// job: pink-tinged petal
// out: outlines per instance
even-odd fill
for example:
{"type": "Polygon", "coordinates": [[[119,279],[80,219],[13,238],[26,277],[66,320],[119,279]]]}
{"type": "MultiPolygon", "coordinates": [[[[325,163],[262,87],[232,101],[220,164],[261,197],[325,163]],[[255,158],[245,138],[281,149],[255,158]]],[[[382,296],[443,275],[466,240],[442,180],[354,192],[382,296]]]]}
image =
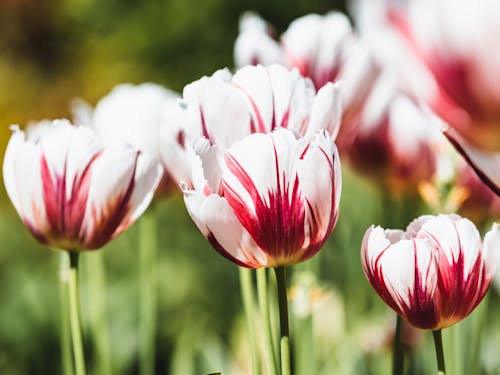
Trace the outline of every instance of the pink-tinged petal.
{"type": "Polygon", "coordinates": [[[157,161],[148,154],[140,152],[136,164],[134,176],[134,188],[129,203],[131,209],[129,214],[122,222],[115,232],[114,236],[116,236],[127,228],[141,216],[148,207],[152,200],[156,189],[163,177],[163,169],[157,161]]]}
{"type": "Polygon", "coordinates": [[[235,65],[239,68],[248,65],[254,65],[261,64],[265,66],[276,63],[283,63],[284,58],[280,45],[271,37],[269,25],[259,16],[251,12],[245,12],[240,20],[240,33],[235,41],[234,52],[235,65]]]}
{"type": "Polygon", "coordinates": [[[299,261],[304,251],[303,246],[305,238],[304,228],[305,212],[304,200],[299,185],[297,173],[297,160],[307,146],[303,140],[296,140],[292,132],[282,129],[270,134],[252,134],[228,150],[225,157],[226,167],[223,172],[222,190],[224,195],[236,216],[243,226],[250,234],[258,245],[272,256],[278,265],[295,263],[299,261]],[[257,155],[253,152],[257,149],[261,150],[257,155]]]}
{"type": "Polygon", "coordinates": [[[500,153],[487,152],[479,150],[466,142],[456,131],[451,128],[447,128],[442,131],[458,151],[472,167],[484,183],[488,185],[495,193],[496,195],[500,196],[500,153]]]}
{"type": "Polygon", "coordinates": [[[41,182],[40,171],[41,167],[40,163],[41,157],[40,151],[33,142],[26,142],[24,132],[13,126],[13,133],[9,141],[4,158],[3,169],[3,174],[4,184],[8,195],[16,210],[25,224],[37,239],[45,243],[47,242],[46,236],[50,227],[47,219],[44,202],[42,180],[41,182]]]}
{"type": "Polygon", "coordinates": [[[340,126],[340,120],[342,116],[342,104],[340,92],[340,84],[328,83],[319,90],[313,102],[309,124],[305,136],[309,137],[317,133],[318,130],[325,129],[331,136],[332,140],[336,139],[340,126]]]}
{"type": "MultiPolygon", "coordinates": [[[[251,67],[247,66],[237,71],[233,78],[233,82],[246,96],[249,107],[252,112],[253,128],[253,132],[259,132],[266,133],[275,129],[278,125],[278,118],[275,112],[273,86],[267,69],[262,66],[251,67]]],[[[290,84],[288,88],[290,91],[290,84]]]]}
{"type": "Polygon", "coordinates": [[[303,76],[310,77],[314,82],[317,89],[321,88],[325,84],[336,79],[339,72],[342,56],[342,44],[350,37],[352,30],[349,21],[346,16],[338,12],[332,12],[324,16],[320,16],[316,14],[307,15],[296,20],[291,23],[287,30],[282,36],[282,42],[289,65],[297,67],[303,76]]]}
{"type": "Polygon", "coordinates": [[[183,114],[185,110],[179,101],[174,102],[169,102],[169,104],[164,110],[164,117],[163,122],[160,128],[160,158],[166,173],[173,182],[177,185],[182,181],[189,182],[189,167],[187,162],[186,137],[186,132],[182,125],[183,114]]]}
{"type": "Polygon", "coordinates": [[[438,277],[433,249],[434,245],[426,239],[415,239],[411,240],[403,240],[392,245],[380,255],[377,266],[377,270],[380,274],[379,280],[384,284],[397,307],[396,311],[404,317],[412,324],[418,327],[431,329],[436,326],[438,317],[436,309],[435,295],[438,283],[438,277]]]}
{"type": "Polygon", "coordinates": [[[88,199],[83,223],[79,235],[82,248],[89,249],[98,249],[132,223],[126,220],[136,208],[132,200],[136,182],[135,178],[140,152],[124,145],[117,145],[108,148],[93,162],[91,174],[91,183],[88,193],[88,199]]]}
{"type": "Polygon", "coordinates": [[[222,71],[210,77],[204,77],[186,86],[183,92],[184,102],[186,108],[183,120],[183,124],[188,139],[195,140],[201,137],[207,138],[213,144],[217,144],[222,150],[230,147],[234,142],[251,133],[252,123],[245,96],[241,91],[227,82],[226,71],[222,71]]]}
{"type": "Polygon", "coordinates": [[[297,162],[297,171],[300,185],[306,204],[306,242],[309,248],[305,254],[305,258],[312,256],[319,250],[326,240],[333,229],[338,217],[339,207],[341,192],[341,169],[339,156],[335,145],[326,130],[316,135],[316,136],[302,156],[297,162]],[[318,174],[318,170],[324,172],[318,174]]]}
{"type": "Polygon", "coordinates": [[[191,217],[204,236],[208,239],[212,246],[222,255],[233,262],[243,267],[256,268],[267,266],[269,261],[267,256],[254,242],[236,218],[226,200],[223,198],[214,194],[207,196],[198,192],[184,189],[184,198],[186,206],[191,217]]]}

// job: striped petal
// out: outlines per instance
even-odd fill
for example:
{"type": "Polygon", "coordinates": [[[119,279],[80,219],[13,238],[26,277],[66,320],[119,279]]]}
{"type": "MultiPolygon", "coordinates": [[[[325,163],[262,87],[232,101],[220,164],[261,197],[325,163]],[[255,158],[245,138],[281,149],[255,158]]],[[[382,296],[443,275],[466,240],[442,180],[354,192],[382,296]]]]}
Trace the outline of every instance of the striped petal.
{"type": "Polygon", "coordinates": [[[254,268],[259,268],[267,265],[268,261],[268,257],[257,245],[236,218],[226,200],[223,198],[214,194],[207,196],[196,191],[185,190],[184,191],[184,198],[186,206],[191,217],[197,226],[213,247],[222,255],[233,262],[243,267],[254,268]]]}
{"type": "Polygon", "coordinates": [[[122,144],[107,148],[92,166],[91,180],[84,220],[80,233],[82,247],[88,249],[95,249],[101,247],[107,242],[115,237],[129,226],[145,209],[151,200],[154,190],[158,184],[161,177],[161,170],[156,162],[135,149],[122,144]]]}
{"type": "Polygon", "coordinates": [[[305,206],[297,175],[297,160],[308,145],[302,140],[296,140],[292,132],[284,130],[280,130],[270,134],[253,134],[237,144],[226,153],[222,185],[224,195],[236,216],[243,226],[250,234],[258,245],[267,252],[276,260],[276,264],[288,264],[297,262],[301,257],[305,249],[303,247],[305,239],[304,227],[305,223],[305,206]],[[256,149],[260,150],[259,154],[254,154],[256,149]]]}
{"type": "Polygon", "coordinates": [[[324,129],[330,133],[332,139],[335,140],[340,128],[340,120],[342,116],[342,107],[340,91],[340,84],[328,83],[319,90],[313,102],[309,124],[305,136],[311,136],[324,129]]]}
{"type": "Polygon", "coordinates": [[[41,156],[40,150],[33,142],[26,142],[24,132],[13,126],[13,134],[9,141],[4,158],[3,169],[3,174],[4,184],[8,195],[16,210],[24,223],[36,238],[43,242],[47,241],[45,237],[49,231],[50,226],[46,214],[44,202],[42,181],[40,177],[41,163],[40,164],[41,156]]]}
{"type": "Polygon", "coordinates": [[[297,162],[297,171],[300,185],[306,204],[306,243],[308,243],[309,248],[304,258],[307,258],[315,254],[321,247],[331,232],[337,220],[338,216],[341,191],[341,172],[339,155],[335,146],[328,133],[324,131],[318,134],[301,157],[297,162]],[[318,170],[324,172],[318,174],[318,170]]]}

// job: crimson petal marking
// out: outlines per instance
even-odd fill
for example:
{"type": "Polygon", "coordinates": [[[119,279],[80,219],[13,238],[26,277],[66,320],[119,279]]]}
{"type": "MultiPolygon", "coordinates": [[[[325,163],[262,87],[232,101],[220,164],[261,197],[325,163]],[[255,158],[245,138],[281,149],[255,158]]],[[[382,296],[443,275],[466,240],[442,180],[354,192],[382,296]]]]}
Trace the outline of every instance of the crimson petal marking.
{"type": "Polygon", "coordinates": [[[457,150],[471,166],[483,182],[492,189],[497,196],[500,196],[500,153],[487,153],[479,150],[470,145],[454,130],[449,127],[443,130],[443,132],[457,150]]]}
{"type": "Polygon", "coordinates": [[[184,200],[188,211],[193,221],[215,249],[222,255],[233,262],[241,266],[251,268],[259,268],[267,265],[268,259],[266,255],[251,239],[234,215],[226,200],[223,198],[214,194],[208,196],[196,191],[184,190],[184,200]]]}
{"type": "MultiPolygon", "coordinates": [[[[245,168],[231,153],[226,153],[225,158],[226,164],[229,170],[241,184],[243,188],[249,195],[254,207],[249,207],[248,203],[240,193],[223,178],[222,183],[223,192],[234,213],[243,226],[250,234],[258,245],[276,261],[286,264],[293,259],[292,263],[298,261],[296,258],[301,249],[305,239],[304,227],[305,219],[305,208],[299,184],[298,175],[293,176],[280,175],[280,171],[276,146],[273,141],[274,162],[276,185],[267,191],[267,199],[264,200],[245,168]],[[294,180],[289,182],[289,178],[294,180]]],[[[266,165],[264,169],[270,167],[266,165]]]]}
{"type": "Polygon", "coordinates": [[[129,215],[132,209],[130,200],[135,187],[135,175],[137,168],[138,159],[141,153],[123,145],[119,149],[107,148],[97,160],[93,163],[91,177],[91,185],[89,190],[85,217],[79,235],[83,249],[96,249],[101,247],[120,233],[120,228],[124,223],[125,218],[129,215]],[[113,168],[112,173],[109,168],[113,168]]]}

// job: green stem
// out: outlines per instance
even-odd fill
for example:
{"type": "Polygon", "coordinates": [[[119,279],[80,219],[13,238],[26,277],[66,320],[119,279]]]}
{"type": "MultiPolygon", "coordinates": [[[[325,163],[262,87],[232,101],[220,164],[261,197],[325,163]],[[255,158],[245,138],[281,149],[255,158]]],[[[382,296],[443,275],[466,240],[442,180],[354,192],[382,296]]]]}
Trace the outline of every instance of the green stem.
{"type": "Polygon", "coordinates": [[[106,275],[104,266],[103,251],[97,251],[85,256],[87,270],[88,282],[89,286],[88,290],[89,324],[92,337],[95,344],[96,368],[96,373],[103,375],[109,375],[112,373],[111,366],[111,359],[109,343],[109,337],[106,302],[107,301],[106,284],[106,275]]]}
{"type": "Polygon", "coordinates": [[[61,251],[61,262],[59,279],[60,307],[61,319],[60,317],[61,325],[60,337],[61,343],[61,350],[62,370],[64,375],[73,375],[72,347],[71,340],[70,323],[69,306],[68,302],[69,298],[69,260],[65,253],[61,251]]]}
{"type": "Polygon", "coordinates": [[[239,272],[240,284],[243,303],[247,326],[248,342],[249,342],[251,358],[251,373],[254,375],[260,375],[259,366],[257,345],[256,334],[255,309],[254,286],[252,280],[252,270],[244,267],[239,267],[239,272]]]}
{"type": "Polygon", "coordinates": [[[264,338],[263,342],[266,373],[270,375],[278,375],[277,364],[272,339],[272,328],[270,319],[268,294],[267,275],[267,269],[263,268],[256,270],[258,296],[260,312],[264,328],[263,330],[264,338]]]}
{"type": "Polygon", "coordinates": [[[78,284],[78,266],[79,254],[78,252],[68,251],[69,261],[69,302],[70,322],[75,368],[76,375],[86,375],[84,353],[82,339],[79,307],[78,284]]]}
{"type": "Polygon", "coordinates": [[[156,314],[157,303],[156,292],[156,264],[157,232],[156,217],[154,207],[150,207],[145,213],[141,219],[140,236],[140,257],[139,261],[140,273],[140,302],[139,306],[140,310],[140,316],[139,320],[140,328],[139,336],[140,375],[153,375],[155,372],[155,348],[156,314]]]}
{"type": "Polygon", "coordinates": [[[278,297],[280,317],[280,342],[281,364],[281,371],[282,375],[291,375],[290,350],[289,328],[288,315],[287,289],[286,284],[286,274],[285,267],[280,266],[275,268],[278,290],[278,297]]]}
{"type": "Polygon", "coordinates": [[[404,370],[404,352],[401,340],[401,334],[402,318],[398,315],[397,315],[393,346],[393,372],[392,370],[393,375],[402,375],[404,370]]]}
{"type": "Polygon", "coordinates": [[[436,355],[438,371],[438,375],[445,375],[445,364],[443,348],[442,341],[441,330],[435,330],[434,332],[433,330],[433,335],[435,346],[436,355]]]}

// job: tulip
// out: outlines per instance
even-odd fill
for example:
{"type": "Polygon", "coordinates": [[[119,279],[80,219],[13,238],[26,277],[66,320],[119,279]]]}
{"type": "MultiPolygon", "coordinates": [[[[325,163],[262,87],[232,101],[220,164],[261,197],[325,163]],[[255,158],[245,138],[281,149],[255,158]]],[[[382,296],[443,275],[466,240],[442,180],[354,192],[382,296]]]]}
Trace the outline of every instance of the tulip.
{"type": "Polygon", "coordinates": [[[397,91],[395,86],[390,79],[383,77],[378,82],[360,120],[360,124],[354,136],[350,148],[346,150],[347,156],[352,166],[357,170],[366,175],[392,193],[409,193],[416,189],[417,185],[422,182],[431,180],[436,170],[436,159],[433,149],[435,134],[430,117],[410,99],[397,91]]]}
{"type": "MultiPolygon", "coordinates": [[[[36,239],[50,247],[66,250],[69,256],[69,266],[61,280],[68,302],[75,370],[76,375],[85,375],[85,362],[80,327],[80,319],[78,305],[78,256],[80,251],[99,249],[129,227],[146,209],[161,178],[162,170],[152,158],[128,145],[121,144],[105,147],[92,129],[87,127],[74,127],[66,120],[53,120],[33,125],[26,134],[16,127],[7,147],[3,167],[4,184],[9,197],[22,220],[36,239]]],[[[70,351],[67,346],[62,352],[70,351]]]]}
{"type": "MultiPolygon", "coordinates": [[[[252,64],[268,64],[272,61],[290,67],[296,67],[302,75],[311,79],[318,90],[329,82],[342,81],[341,94],[344,107],[340,140],[342,148],[347,148],[353,131],[357,125],[358,119],[380,70],[367,48],[353,31],[349,21],[346,16],[338,12],[332,12],[323,16],[312,14],[299,18],[291,23],[287,30],[281,37],[281,54],[271,54],[267,46],[276,43],[271,36],[263,32],[256,22],[246,26],[237,39],[235,45],[235,59],[237,63],[252,64]],[[253,60],[247,57],[252,56],[253,60]]],[[[242,23],[248,20],[243,18],[242,23]]],[[[260,24],[265,23],[262,19],[260,24]]]]}
{"type": "Polygon", "coordinates": [[[163,127],[169,128],[169,136],[178,138],[181,131],[178,120],[178,114],[180,110],[178,106],[178,94],[159,85],[151,83],[144,83],[139,85],[121,84],[113,88],[109,94],[99,100],[94,110],[90,108],[82,112],[82,105],[76,106],[78,118],[84,118],[85,124],[93,127],[105,144],[111,144],[125,142],[148,154],[161,164],[164,170],[163,177],[156,194],[167,194],[171,192],[171,188],[177,186],[179,179],[184,177],[176,164],[163,164],[160,155],[160,132],[163,127]]]}
{"type": "Polygon", "coordinates": [[[311,141],[296,138],[292,131],[281,129],[271,134],[256,134],[248,136],[225,152],[223,161],[214,157],[217,146],[210,146],[206,140],[200,140],[196,145],[190,161],[193,169],[193,190],[183,187],[185,203],[194,222],[216,250],[228,259],[241,266],[251,268],[286,266],[304,261],[318,252],[332,230],[337,220],[341,186],[339,158],[335,146],[326,132],[319,133],[311,141]]]}
{"type": "Polygon", "coordinates": [[[188,168],[186,161],[189,144],[201,138],[205,138],[213,145],[217,145],[216,152],[222,155],[225,150],[244,137],[253,133],[268,133],[280,127],[291,129],[303,136],[312,137],[319,129],[326,129],[334,140],[337,135],[342,111],[338,84],[329,83],[317,92],[309,79],[303,78],[296,69],[290,70],[278,65],[272,65],[268,67],[258,66],[248,66],[238,70],[233,76],[228,70],[221,70],[208,77],[204,77],[186,86],[183,91],[183,98],[181,102],[182,112],[179,118],[182,126],[182,146],[177,142],[176,137],[169,136],[167,127],[163,128],[161,156],[165,165],[184,165],[184,184],[191,186],[188,168]]]}
{"type": "Polygon", "coordinates": [[[363,238],[361,253],[363,269],[370,283],[385,302],[402,317],[418,328],[436,330],[448,327],[465,318],[480,302],[484,296],[494,275],[497,249],[500,244],[500,229],[497,224],[487,233],[482,243],[475,225],[467,219],[453,215],[422,216],[410,224],[405,232],[397,230],[384,230],[380,227],[370,227],[363,238]]]}
{"type": "Polygon", "coordinates": [[[341,185],[340,164],[337,150],[329,134],[325,130],[310,138],[297,138],[296,133],[288,129],[278,129],[269,134],[251,134],[228,149],[222,158],[217,158],[217,144],[211,145],[207,139],[199,139],[190,155],[194,190],[183,185],[185,202],[191,217],[205,237],[219,253],[238,265],[249,268],[260,268],[275,267],[277,280],[280,316],[280,326],[281,368],[284,375],[290,374],[290,354],[286,289],[285,266],[305,261],[318,252],[332,231],[337,220],[341,185]]]}
{"type": "Polygon", "coordinates": [[[498,19],[500,4],[495,0],[482,0],[472,3],[465,0],[411,0],[398,4],[388,0],[377,1],[365,0],[361,2],[359,20],[365,36],[376,43],[373,48],[382,59],[392,67],[403,84],[431,106],[433,110],[471,143],[478,147],[493,150],[500,148],[500,61],[495,54],[500,26],[498,19]]]}
{"type": "Polygon", "coordinates": [[[4,182],[8,195],[21,218],[32,234],[41,242],[51,247],[72,251],[77,251],[98,249],[127,229],[143,212],[150,202],[162,172],[150,157],[126,145],[118,145],[106,148],[102,145],[98,137],[91,129],[83,127],[73,127],[67,120],[56,120],[49,124],[44,124],[27,134],[16,127],[6,149],[3,167],[4,182]]]}

